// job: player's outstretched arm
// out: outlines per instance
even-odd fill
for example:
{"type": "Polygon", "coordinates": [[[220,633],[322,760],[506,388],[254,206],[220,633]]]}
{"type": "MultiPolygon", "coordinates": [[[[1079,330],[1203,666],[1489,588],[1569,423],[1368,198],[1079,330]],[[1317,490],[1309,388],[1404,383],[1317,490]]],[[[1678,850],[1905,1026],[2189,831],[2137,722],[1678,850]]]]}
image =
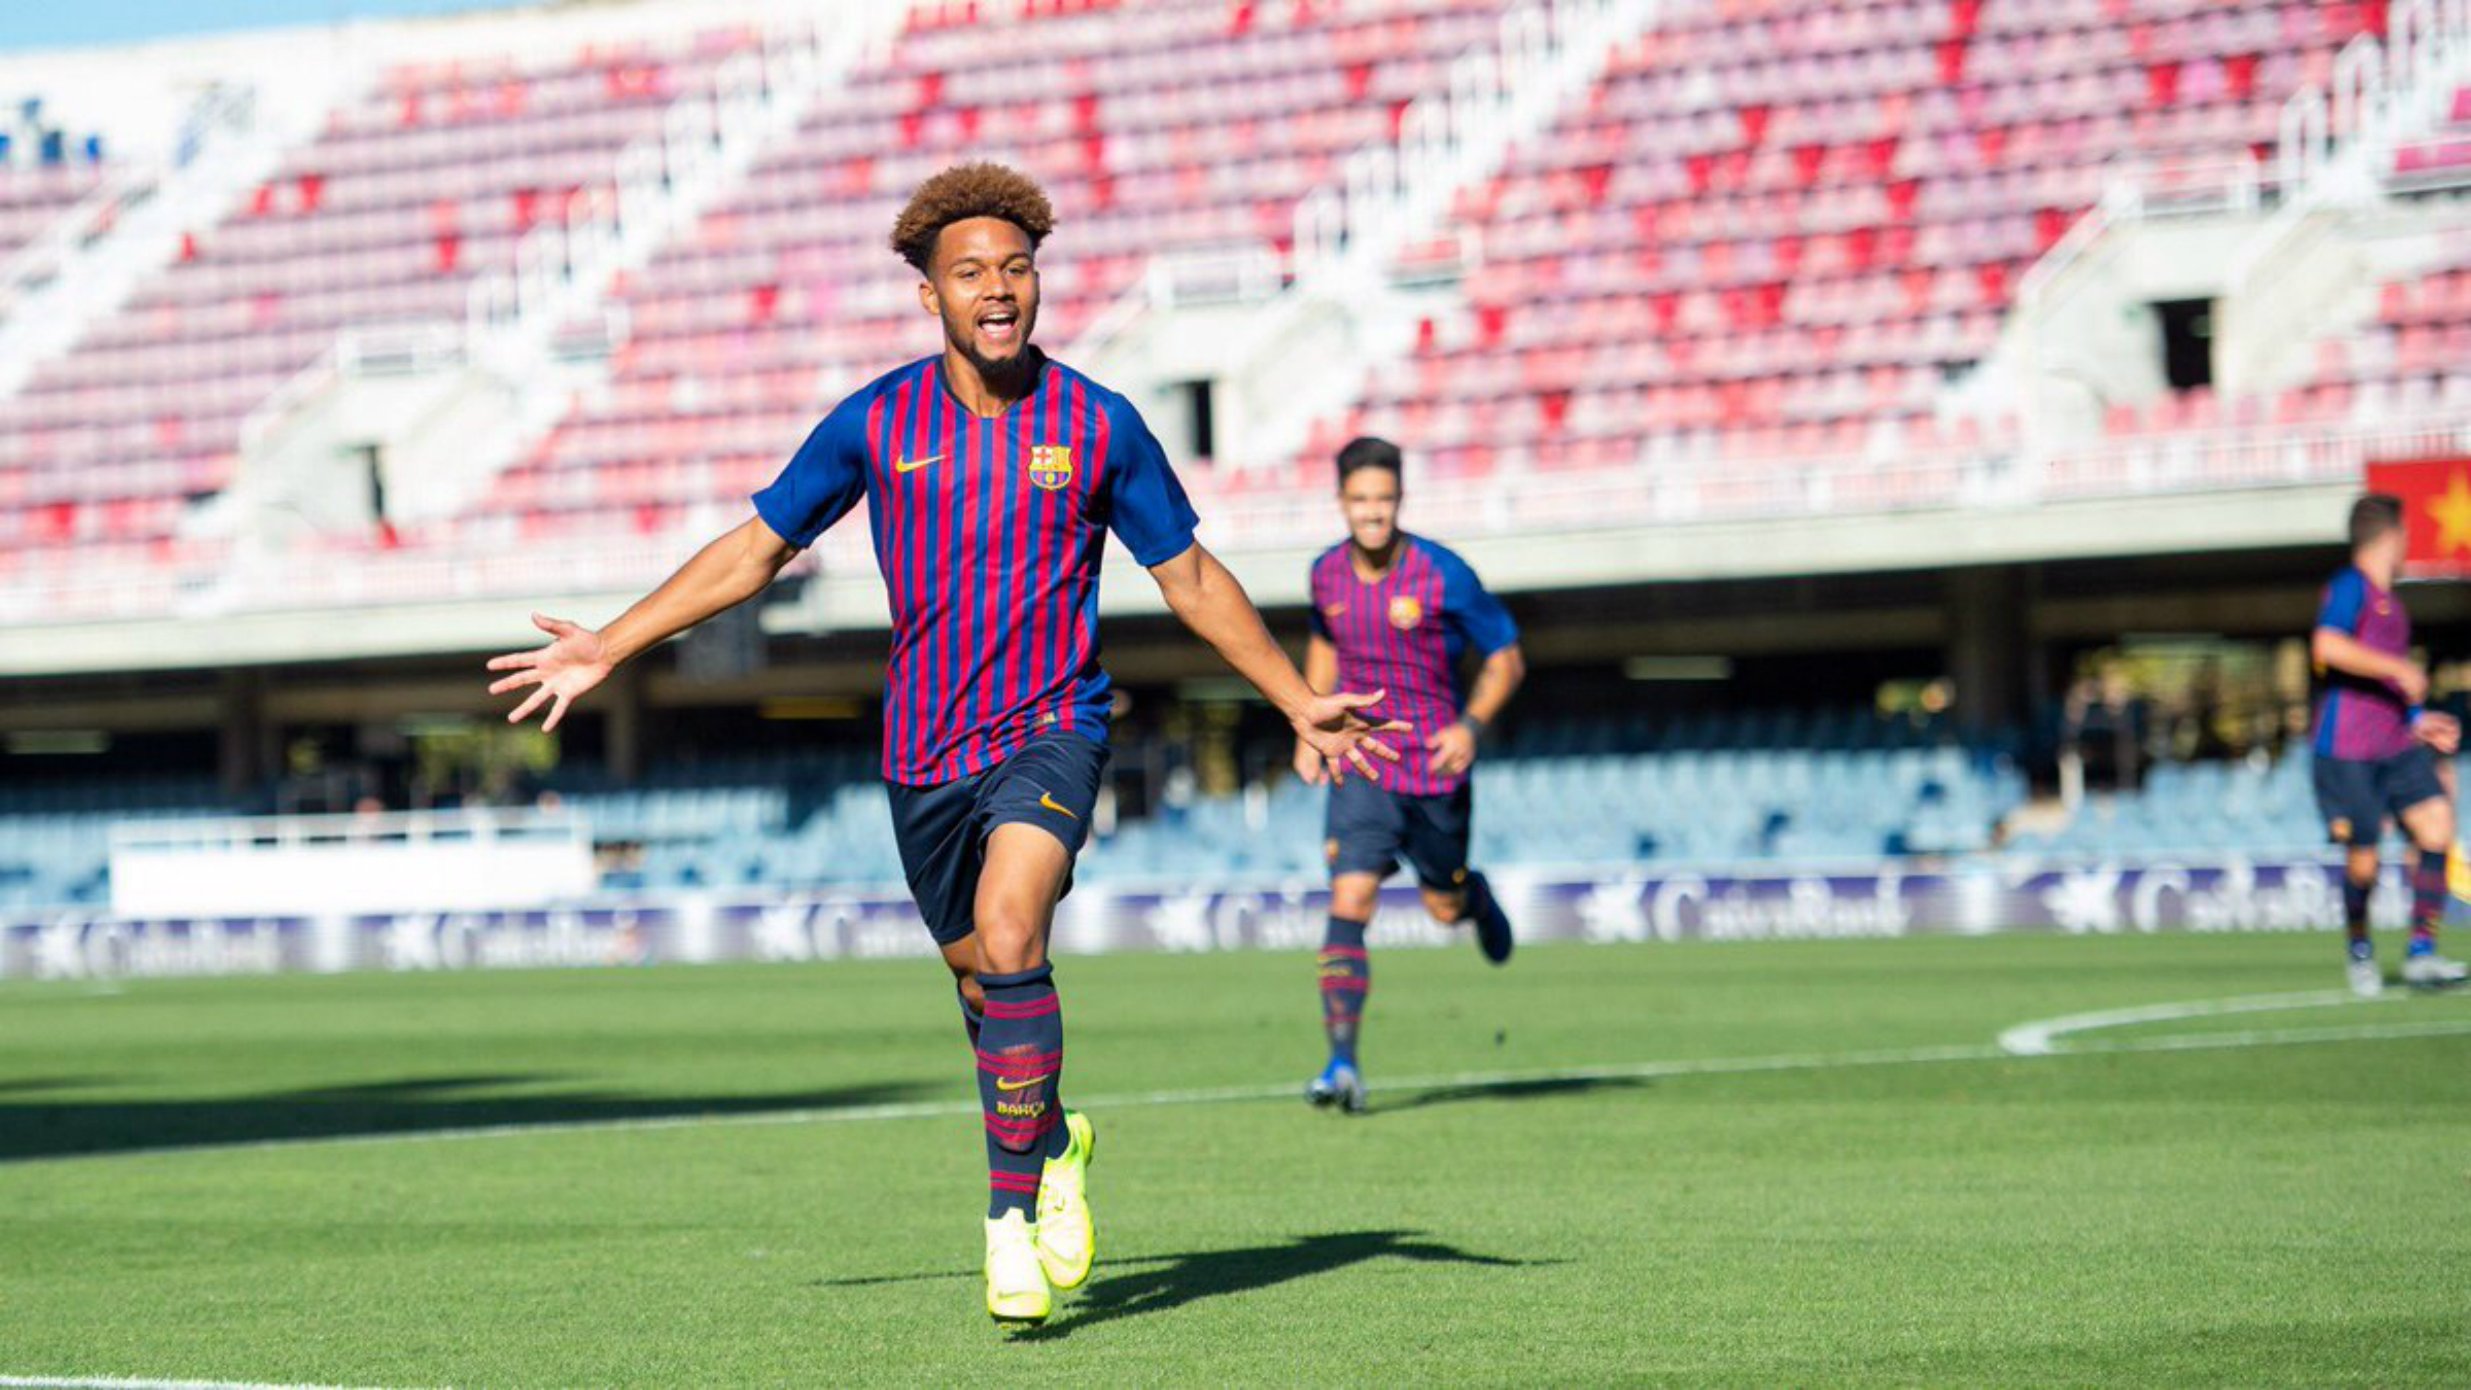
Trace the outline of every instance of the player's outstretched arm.
{"type": "MultiPolygon", "coordinates": [[[[1316,694],[1328,694],[1335,690],[1338,677],[1338,658],[1335,644],[1328,638],[1316,633],[1309,638],[1303,673],[1308,687],[1316,694]]],[[[1328,773],[1326,761],[1312,744],[1299,737],[1294,756],[1294,765],[1299,777],[1308,785],[1321,785],[1328,773]]]]}
{"type": "Polygon", "coordinates": [[[1333,778],[1342,780],[1349,770],[1378,782],[1375,760],[1397,762],[1400,754],[1374,734],[1406,729],[1397,720],[1375,724],[1356,712],[1379,703],[1385,692],[1317,694],[1275,641],[1236,576],[1197,542],[1175,557],[1150,568],[1171,611],[1287,717],[1301,741],[1319,753],[1333,778]]]}
{"type": "Polygon", "coordinates": [[[536,612],[532,622],[553,639],[547,646],[490,659],[488,670],[508,673],[488,687],[493,696],[533,686],[531,693],[508,714],[508,723],[520,723],[547,703],[544,731],[555,730],[572,702],[592,690],[629,658],[760,592],[799,551],[758,517],[709,543],[659,587],[598,631],[536,612]]]}

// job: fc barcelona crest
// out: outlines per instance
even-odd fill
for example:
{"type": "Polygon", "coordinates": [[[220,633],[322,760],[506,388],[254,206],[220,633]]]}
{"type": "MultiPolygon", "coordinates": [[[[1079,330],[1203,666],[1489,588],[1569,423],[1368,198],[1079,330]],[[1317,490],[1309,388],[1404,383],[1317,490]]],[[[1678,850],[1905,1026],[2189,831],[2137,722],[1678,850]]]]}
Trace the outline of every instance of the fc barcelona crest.
{"type": "Polygon", "coordinates": [[[1410,595],[1401,595],[1390,600],[1387,611],[1388,620],[1395,627],[1402,630],[1412,629],[1418,625],[1425,613],[1419,599],[1410,595]]]}
{"type": "Polygon", "coordinates": [[[1041,489],[1051,491],[1063,489],[1071,480],[1073,473],[1072,449],[1068,446],[1038,445],[1032,447],[1028,464],[1028,471],[1034,484],[1041,489]]]}

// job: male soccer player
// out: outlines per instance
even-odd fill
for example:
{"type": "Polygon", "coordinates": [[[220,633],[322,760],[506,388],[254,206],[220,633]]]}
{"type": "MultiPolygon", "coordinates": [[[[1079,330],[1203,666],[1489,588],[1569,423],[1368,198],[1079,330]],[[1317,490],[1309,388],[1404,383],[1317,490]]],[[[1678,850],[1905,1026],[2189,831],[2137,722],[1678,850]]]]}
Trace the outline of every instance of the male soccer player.
{"type": "Polygon", "coordinates": [[[1273,702],[1341,783],[1399,757],[1357,713],[1382,695],[1316,693],[1280,650],[1236,579],[1194,539],[1195,515],[1158,443],[1130,404],[1032,345],[1041,294],[1035,254],[1054,223],[1048,198],[1029,178],[996,164],[951,168],[921,184],[894,224],[892,248],[920,273],[919,302],[942,323],[943,351],[892,371],[838,404],[753,504],[755,513],[601,631],[536,615],[550,645],[493,659],[493,694],[536,687],[508,716],[515,723],[547,705],[546,730],[623,661],[762,590],[785,564],[864,497],[893,618],[882,766],[908,884],[956,982],[977,1065],[990,1171],[985,1264],[988,1312],[1000,1322],[1041,1322],[1051,1310],[1051,1287],[1078,1287],[1095,1255],[1085,1178],[1095,1136],[1087,1117],[1059,1105],[1064,1034],[1045,942],[1087,832],[1105,758],[1111,683],[1097,661],[1098,580],[1106,532],[1112,530],[1156,580],[1170,609],[1273,702]]]}
{"type": "Polygon", "coordinates": [[[2369,494],[2355,501],[2348,519],[2352,561],[2326,584],[2310,645],[2322,685],[2312,735],[2314,791],[2331,839],[2346,848],[2344,899],[2350,987],[2364,998],[2380,994],[2384,983],[2369,936],[2369,904],[2379,870],[2379,847],[2385,818],[2392,815],[2413,847],[2411,932],[2402,976],[2407,984],[2437,987],[2462,982],[2467,968],[2436,953],[2436,934],[2448,895],[2447,857],[2454,835],[2454,806],[2439,777],[2433,754],[2453,754],[2461,731],[2453,717],[2421,709],[2429,684],[2426,671],[2410,658],[2410,622],[2393,588],[2408,548],[2403,505],[2391,495],[2369,494]]]}
{"type": "MultiPolygon", "coordinates": [[[[1515,622],[1456,553],[1397,527],[1402,487],[1402,451],[1386,440],[1367,437],[1351,441],[1337,456],[1338,498],[1350,537],[1317,557],[1311,569],[1312,625],[1305,675],[1315,690],[1354,688],[1371,679],[1390,695],[1385,707],[1429,753],[1399,768],[1382,784],[1344,780],[1330,790],[1324,845],[1332,876],[1330,913],[1318,965],[1329,1062],[1306,1090],[1314,1105],[1361,1111],[1367,1096],[1356,1053],[1370,976],[1365,937],[1381,883],[1404,857],[1416,872],[1427,912],[1444,925],[1471,921],[1481,953],[1498,966],[1513,949],[1512,926],[1484,876],[1468,867],[1472,793],[1469,777],[1480,733],[1501,713],[1525,675],[1515,622]],[[1471,649],[1484,658],[1462,706],[1461,659],[1471,649]]],[[[1308,784],[1322,782],[1326,761],[1299,739],[1295,767],[1308,784]]]]}

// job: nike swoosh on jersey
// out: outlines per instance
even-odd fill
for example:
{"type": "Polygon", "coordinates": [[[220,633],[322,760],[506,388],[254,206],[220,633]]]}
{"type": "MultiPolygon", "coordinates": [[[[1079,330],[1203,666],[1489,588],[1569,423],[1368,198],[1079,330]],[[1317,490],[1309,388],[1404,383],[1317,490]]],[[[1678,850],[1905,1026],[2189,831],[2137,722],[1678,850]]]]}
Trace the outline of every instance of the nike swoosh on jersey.
{"type": "Polygon", "coordinates": [[[897,473],[905,474],[927,467],[949,456],[945,454],[939,454],[922,459],[902,459],[897,461],[895,467],[897,473]]]}

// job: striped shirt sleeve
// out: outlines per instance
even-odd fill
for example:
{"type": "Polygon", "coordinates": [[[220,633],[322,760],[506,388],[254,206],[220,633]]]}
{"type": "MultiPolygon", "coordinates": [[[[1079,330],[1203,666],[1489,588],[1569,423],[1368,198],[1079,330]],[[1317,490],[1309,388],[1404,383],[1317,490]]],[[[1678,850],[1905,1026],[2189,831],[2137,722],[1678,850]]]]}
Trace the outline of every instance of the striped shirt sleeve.
{"type": "Polygon", "coordinates": [[[865,425],[870,396],[864,391],[841,402],[811,433],[777,478],[752,498],[757,515],[777,534],[799,548],[806,548],[864,497],[867,471],[865,425]]]}
{"type": "Polygon", "coordinates": [[[1476,651],[1488,656],[1517,643],[1519,635],[1516,624],[1504,605],[1484,587],[1472,567],[1454,552],[1434,546],[1435,559],[1443,577],[1443,616],[1476,651]]]}
{"type": "Polygon", "coordinates": [[[2346,635],[2357,636],[2366,598],[2365,580],[2356,569],[2346,569],[2334,577],[2325,587],[2315,627],[2332,629],[2346,635]]]}
{"type": "Polygon", "coordinates": [[[1129,402],[1109,402],[1108,455],[1103,471],[1104,508],[1108,526],[1142,566],[1153,567],[1178,557],[1193,545],[1198,518],[1159,442],[1129,402]]]}

